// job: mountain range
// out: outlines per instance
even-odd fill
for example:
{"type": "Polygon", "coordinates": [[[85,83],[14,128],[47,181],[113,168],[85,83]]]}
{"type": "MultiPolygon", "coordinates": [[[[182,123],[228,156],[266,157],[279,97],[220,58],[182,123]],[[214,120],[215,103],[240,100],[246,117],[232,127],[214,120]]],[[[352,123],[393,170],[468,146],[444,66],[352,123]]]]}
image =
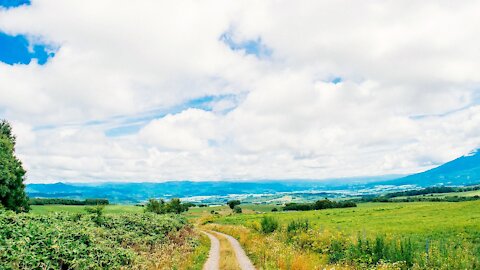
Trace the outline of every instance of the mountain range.
{"type": "Polygon", "coordinates": [[[207,181],[203,182],[183,181],[173,181],[156,183],[152,182],[134,183],[118,183],[112,182],[108,183],[80,184],[76,183],[28,184],[26,190],[30,197],[83,199],[88,198],[106,198],[115,203],[136,203],[144,201],[150,198],[156,198],[216,196],[225,196],[233,194],[266,194],[312,192],[329,192],[333,194],[341,192],[350,193],[361,190],[367,193],[384,192],[385,189],[376,188],[382,186],[394,186],[408,188],[415,188],[444,185],[449,186],[458,186],[476,184],[480,183],[480,152],[478,149],[468,154],[427,171],[407,176],[398,176],[392,175],[384,176],[321,180],[290,180],[276,181],[272,180],[252,181],[207,181]]]}

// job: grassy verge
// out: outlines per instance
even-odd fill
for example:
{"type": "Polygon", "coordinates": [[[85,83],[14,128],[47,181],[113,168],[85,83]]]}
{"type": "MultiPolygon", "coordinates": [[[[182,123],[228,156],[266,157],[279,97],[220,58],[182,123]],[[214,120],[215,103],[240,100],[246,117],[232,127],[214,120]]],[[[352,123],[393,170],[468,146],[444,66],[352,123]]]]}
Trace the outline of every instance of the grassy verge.
{"type": "Polygon", "coordinates": [[[208,258],[210,247],[210,242],[209,238],[205,235],[197,232],[198,238],[197,246],[195,248],[185,262],[185,268],[183,269],[192,270],[202,270],[205,263],[208,258]]]}

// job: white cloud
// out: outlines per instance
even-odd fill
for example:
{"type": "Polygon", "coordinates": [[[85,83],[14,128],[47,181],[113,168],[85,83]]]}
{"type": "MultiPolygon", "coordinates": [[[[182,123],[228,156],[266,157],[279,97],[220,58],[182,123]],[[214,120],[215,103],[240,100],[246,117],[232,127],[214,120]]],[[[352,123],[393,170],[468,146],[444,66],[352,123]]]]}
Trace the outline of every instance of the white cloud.
{"type": "Polygon", "coordinates": [[[480,74],[480,58],[479,1],[467,1],[453,4],[449,1],[303,1],[247,1],[237,2],[215,1],[69,1],[37,0],[30,6],[0,11],[0,30],[13,34],[22,34],[54,44],[60,48],[44,67],[36,64],[11,66],[0,63],[0,116],[10,119],[19,138],[18,152],[28,168],[29,181],[91,181],[102,180],[119,181],[172,180],[320,178],[416,172],[456,157],[480,145],[480,74]],[[219,39],[228,30],[237,42],[260,39],[273,53],[268,57],[248,56],[244,50],[232,50],[219,39]],[[106,129],[129,124],[121,121],[140,117],[153,110],[168,111],[172,112],[164,117],[136,121],[143,125],[137,133],[115,137],[105,136],[106,129]],[[190,108],[179,112],[173,109],[203,96],[227,96],[211,102],[212,111],[190,108]],[[341,83],[328,82],[337,77],[343,78],[341,83]],[[85,125],[92,121],[102,121],[101,125],[85,125]]]}

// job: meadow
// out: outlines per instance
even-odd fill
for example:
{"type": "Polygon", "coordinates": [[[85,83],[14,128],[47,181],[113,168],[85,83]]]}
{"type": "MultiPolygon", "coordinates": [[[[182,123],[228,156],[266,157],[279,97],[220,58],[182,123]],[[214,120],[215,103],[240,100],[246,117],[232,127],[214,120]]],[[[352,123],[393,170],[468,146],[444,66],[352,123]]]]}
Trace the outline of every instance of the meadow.
{"type": "Polygon", "coordinates": [[[202,222],[206,227],[228,233],[238,238],[257,265],[262,269],[321,269],[325,268],[350,269],[378,268],[383,269],[478,269],[480,254],[480,201],[463,202],[361,203],[355,208],[297,212],[280,212],[260,214],[233,214],[204,216],[202,222]],[[263,228],[266,219],[273,223],[274,230],[266,233],[263,228]]]}

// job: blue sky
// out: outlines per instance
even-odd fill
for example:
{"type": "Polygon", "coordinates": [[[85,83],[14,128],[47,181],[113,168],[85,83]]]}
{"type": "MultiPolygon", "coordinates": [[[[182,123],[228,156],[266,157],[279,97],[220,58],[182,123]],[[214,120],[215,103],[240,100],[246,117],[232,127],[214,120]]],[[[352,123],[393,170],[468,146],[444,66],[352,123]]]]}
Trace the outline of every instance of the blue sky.
{"type": "Polygon", "coordinates": [[[265,45],[260,37],[258,37],[255,39],[248,40],[244,40],[239,42],[234,40],[232,36],[232,31],[227,31],[220,36],[220,40],[229,46],[229,48],[235,51],[242,51],[246,53],[244,54],[250,55],[254,55],[258,57],[268,57],[272,55],[272,50],[265,45]]]}
{"type": "Polygon", "coordinates": [[[15,7],[21,6],[22,5],[26,5],[30,4],[30,1],[28,0],[0,0],[0,7],[10,8],[15,7]]]}
{"type": "Polygon", "coordinates": [[[18,35],[12,36],[5,33],[0,32],[0,61],[11,65],[16,64],[28,64],[34,59],[38,60],[38,64],[42,65],[46,63],[49,58],[55,55],[46,45],[38,44],[31,44],[25,35],[18,35]]]}
{"type": "Polygon", "coordinates": [[[18,138],[17,153],[25,164],[30,182],[89,181],[236,180],[253,179],[320,179],[372,175],[403,174],[421,171],[464,154],[480,145],[480,51],[480,19],[474,11],[480,10],[480,2],[473,1],[457,5],[455,9],[443,2],[428,0],[416,3],[416,8],[403,1],[377,2],[369,6],[357,1],[340,1],[306,0],[301,6],[291,1],[213,2],[181,5],[178,1],[127,1],[103,0],[99,2],[79,1],[5,1],[0,2],[0,117],[11,121],[18,138]]]}

